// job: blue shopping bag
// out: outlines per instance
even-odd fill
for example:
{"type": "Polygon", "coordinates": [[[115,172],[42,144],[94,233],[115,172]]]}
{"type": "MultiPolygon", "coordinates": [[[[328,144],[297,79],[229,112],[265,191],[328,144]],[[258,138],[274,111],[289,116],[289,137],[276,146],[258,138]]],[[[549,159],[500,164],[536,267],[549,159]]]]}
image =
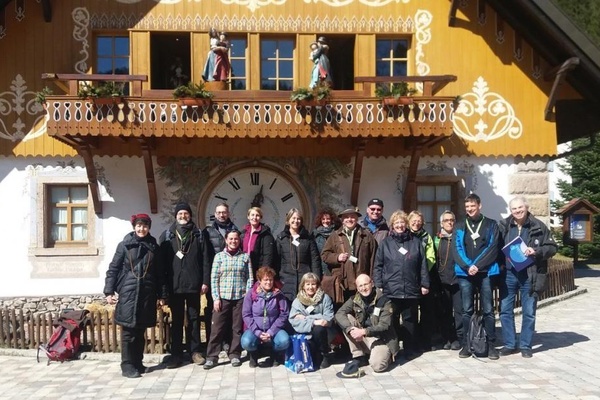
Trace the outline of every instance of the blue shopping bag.
{"type": "Polygon", "coordinates": [[[288,347],[285,363],[286,368],[295,373],[311,372],[314,371],[314,367],[308,340],[311,338],[311,335],[301,334],[295,334],[291,336],[291,346],[288,347]]]}

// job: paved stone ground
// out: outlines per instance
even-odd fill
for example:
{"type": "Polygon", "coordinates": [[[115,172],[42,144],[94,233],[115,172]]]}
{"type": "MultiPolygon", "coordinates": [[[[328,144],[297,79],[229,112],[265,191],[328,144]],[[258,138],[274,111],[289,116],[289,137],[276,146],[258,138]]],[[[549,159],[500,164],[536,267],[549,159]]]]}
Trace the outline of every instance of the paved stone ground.
{"type": "Polygon", "coordinates": [[[533,359],[523,359],[519,353],[493,361],[486,359],[459,359],[456,351],[432,351],[412,361],[398,364],[386,373],[376,374],[366,366],[366,376],[359,379],[339,379],[335,374],[343,369],[341,363],[319,372],[296,375],[282,367],[251,370],[245,362],[241,368],[234,368],[226,363],[208,372],[197,366],[187,365],[175,370],[165,370],[156,357],[144,362],[153,369],[140,379],[128,379],[121,377],[118,356],[87,354],[85,359],[66,363],[36,363],[33,351],[16,352],[0,351],[0,399],[198,399],[385,399],[468,399],[472,398],[515,399],[600,399],[600,332],[597,326],[600,297],[600,269],[577,270],[578,295],[567,296],[559,301],[551,302],[538,310],[537,329],[533,359]]]}

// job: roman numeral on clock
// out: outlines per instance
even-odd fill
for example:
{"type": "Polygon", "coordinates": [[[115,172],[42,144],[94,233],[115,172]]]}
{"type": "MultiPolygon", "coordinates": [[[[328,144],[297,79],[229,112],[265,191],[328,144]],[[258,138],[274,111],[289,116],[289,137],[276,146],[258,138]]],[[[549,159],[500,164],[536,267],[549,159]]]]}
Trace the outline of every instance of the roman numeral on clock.
{"type": "Polygon", "coordinates": [[[281,201],[284,202],[285,202],[290,199],[294,196],[293,193],[289,192],[291,193],[289,193],[281,198],[281,201]]]}
{"type": "Polygon", "coordinates": [[[258,186],[259,184],[259,173],[257,172],[252,172],[251,174],[250,172],[251,184],[254,186],[258,186]]]}
{"type": "Polygon", "coordinates": [[[228,199],[224,197],[217,194],[214,197],[223,201],[226,202],[228,199]]]}
{"type": "Polygon", "coordinates": [[[236,191],[240,189],[241,188],[239,184],[236,179],[237,178],[233,178],[228,181],[236,191]]]}

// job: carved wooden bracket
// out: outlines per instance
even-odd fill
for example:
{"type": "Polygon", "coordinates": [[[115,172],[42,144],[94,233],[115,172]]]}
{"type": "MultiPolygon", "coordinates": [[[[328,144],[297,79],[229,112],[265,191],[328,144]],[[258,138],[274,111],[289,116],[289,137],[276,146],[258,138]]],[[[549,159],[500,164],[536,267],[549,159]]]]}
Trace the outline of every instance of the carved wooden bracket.
{"type": "Polygon", "coordinates": [[[157,201],[157,192],[155,179],[152,158],[152,151],[156,149],[155,140],[152,138],[138,138],[139,143],[140,143],[143,156],[144,163],[149,196],[150,206],[151,213],[155,214],[158,212],[157,201]]]}
{"type": "Polygon", "coordinates": [[[351,197],[351,203],[353,206],[357,206],[360,183],[362,172],[362,168],[365,152],[367,141],[363,139],[357,142],[355,146],[355,163],[352,182],[351,197]]]}
{"type": "Polygon", "coordinates": [[[554,107],[557,99],[559,89],[565,81],[567,73],[579,65],[580,59],[576,57],[573,57],[568,59],[558,67],[551,70],[545,75],[545,79],[552,79],[554,76],[554,82],[548,98],[544,113],[545,120],[551,122],[556,122],[556,116],[554,111],[554,107]]]}

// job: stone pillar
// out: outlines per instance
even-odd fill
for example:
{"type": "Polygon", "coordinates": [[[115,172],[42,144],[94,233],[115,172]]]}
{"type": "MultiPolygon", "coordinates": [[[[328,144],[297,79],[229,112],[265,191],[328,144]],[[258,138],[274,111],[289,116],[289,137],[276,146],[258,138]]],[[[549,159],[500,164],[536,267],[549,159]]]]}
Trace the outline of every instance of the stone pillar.
{"type": "Polygon", "coordinates": [[[545,223],[549,225],[550,215],[549,192],[549,175],[547,162],[544,160],[538,160],[534,161],[525,161],[521,162],[516,165],[516,171],[509,178],[509,200],[518,195],[524,196],[527,199],[531,213],[545,223]]]}

